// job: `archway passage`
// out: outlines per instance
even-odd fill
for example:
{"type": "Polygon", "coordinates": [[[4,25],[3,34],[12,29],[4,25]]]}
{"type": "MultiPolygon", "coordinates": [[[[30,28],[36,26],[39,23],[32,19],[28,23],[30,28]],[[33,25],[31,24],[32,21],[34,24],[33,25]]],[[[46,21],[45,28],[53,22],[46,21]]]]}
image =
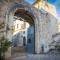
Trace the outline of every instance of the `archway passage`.
{"type": "Polygon", "coordinates": [[[23,9],[19,9],[15,12],[14,16],[20,17],[24,19],[24,21],[28,22],[30,24],[34,25],[34,17],[32,13],[23,9]]]}
{"type": "Polygon", "coordinates": [[[14,22],[15,26],[15,33],[14,31],[15,34],[13,38],[13,46],[16,47],[16,46],[19,47],[20,51],[22,50],[23,53],[24,51],[28,53],[34,53],[35,51],[35,30],[34,17],[35,16],[31,15],[33,14],[28,11],[23,10],[25,9],[18,9],[15,13],[14,15],[15,19],[15,24],[14,22]]]}

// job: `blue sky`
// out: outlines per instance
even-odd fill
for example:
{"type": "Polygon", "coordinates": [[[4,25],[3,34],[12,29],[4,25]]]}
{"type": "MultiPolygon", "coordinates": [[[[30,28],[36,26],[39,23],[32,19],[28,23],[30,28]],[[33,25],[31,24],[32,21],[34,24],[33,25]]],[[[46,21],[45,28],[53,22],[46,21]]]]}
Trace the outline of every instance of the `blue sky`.
{"type": "Polygon", "coordinates": [[[55,5],[56,7],[57,15],[57,17],[60,21],[60,0],[48,0],[49,2],[50,3],[55,5]]]}
{"type": "MultiPolygon", "coordinates": [[[[60,19],[60,0],[48,0],[48,2],[56,6],[57,16],[58,19],[60,19]]],[[[25,0],[31,4],[36,0],[25,0]]]]}

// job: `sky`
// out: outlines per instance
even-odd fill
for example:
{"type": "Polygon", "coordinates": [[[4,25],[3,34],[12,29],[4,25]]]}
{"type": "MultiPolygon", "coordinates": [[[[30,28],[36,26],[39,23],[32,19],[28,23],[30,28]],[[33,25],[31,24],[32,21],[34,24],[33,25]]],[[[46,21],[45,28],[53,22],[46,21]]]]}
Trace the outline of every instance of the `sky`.
{"type": "Polygon", "coordinates": [[[59,20],[60,22],[60,0],[48,0],[48,2],[56,6],[57,16],[57,17],[59,20]]]}
{"type": "MultiPolygon", "coordinates": [[[[60,22],[60,0],[48,0],[48,2],[56,6],[57,16],[57,17],[59,20],[60,22]]],[[[33,4],[35,1],[36,0],[26,0],[28,3],[33,4]]]]}

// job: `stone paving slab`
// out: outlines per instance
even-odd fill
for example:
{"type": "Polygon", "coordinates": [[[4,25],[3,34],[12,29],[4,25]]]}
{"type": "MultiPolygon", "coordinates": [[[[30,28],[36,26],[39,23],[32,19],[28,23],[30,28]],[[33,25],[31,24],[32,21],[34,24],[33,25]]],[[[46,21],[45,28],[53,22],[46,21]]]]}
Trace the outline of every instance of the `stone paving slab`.
{"type": "Polygon", "coordinates": [[[33,55],[35,54],[27,54],[27,55],[19,57],[12,58],[12,60],[60,60],[60,55],[53,55],[46,54],[42,55],[44,54],[37,55],[39,54],[33,55]]]}

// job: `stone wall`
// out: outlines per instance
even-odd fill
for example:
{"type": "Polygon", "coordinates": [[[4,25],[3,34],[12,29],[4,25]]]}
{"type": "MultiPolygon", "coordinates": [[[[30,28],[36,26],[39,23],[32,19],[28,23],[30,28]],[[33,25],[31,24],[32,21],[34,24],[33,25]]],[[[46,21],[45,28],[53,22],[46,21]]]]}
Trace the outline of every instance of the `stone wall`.
{"type": "MultiPolygon", "coordinates": [[[[57,32],[56,23],[56,18],[55,18],[50,14],[46,12],[43,10],[41,10],[34,8],[30,5],[27,4],[29,3],[27,3],[22,0],[12,0],[14,1],[10,0],[1,0],[0,3],[0,21],[5,21],[6,25],[4,26],[6,27],[8,23],[10,29],[13,25],[13,17],[16,10],[21,9],[25,10],[26,11],[31,12],[34,17],[33,18],[35,25],[35,51],[36,53],[40,53],[41,52],[41,48],[42,44],[46,45],[45,48],[47,46],[47,48],[44,49],[48,51],[49,50],[49,46],[48,46],[49,44],[52,40],[52,35],[56,33],[57,32]],[[45,42],[44,43],[44,41],[45,41],[45,42]],[[47,45],[46,44],[47,42],[47,45]]],[[[10,40],[12,40],[12,36],[13,32],[11,30],[6,34],[8,35],[10,40]],[[8,34],[9,33],[11,34],[8,34]]]]}

